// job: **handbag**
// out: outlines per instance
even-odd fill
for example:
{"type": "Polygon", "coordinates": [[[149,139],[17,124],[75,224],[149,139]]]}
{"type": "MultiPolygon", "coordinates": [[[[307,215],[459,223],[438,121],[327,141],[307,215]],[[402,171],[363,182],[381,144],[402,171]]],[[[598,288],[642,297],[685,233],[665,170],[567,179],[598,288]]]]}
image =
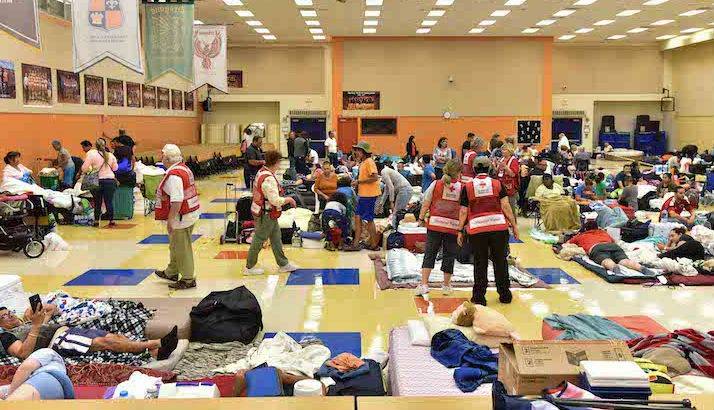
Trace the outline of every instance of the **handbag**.
{"type": "Polygon", "coordinates": [[[89,172],[85,173],[82,179],[81,189],[84,191],[91,191],[99,189],[99,174],[98,170],[90,170],[89,172]]]}

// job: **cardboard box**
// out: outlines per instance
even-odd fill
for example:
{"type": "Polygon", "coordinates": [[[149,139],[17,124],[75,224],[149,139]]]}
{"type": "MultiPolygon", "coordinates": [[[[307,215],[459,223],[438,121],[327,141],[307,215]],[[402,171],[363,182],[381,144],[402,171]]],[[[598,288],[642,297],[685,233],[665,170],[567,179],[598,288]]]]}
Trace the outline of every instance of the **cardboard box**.
{"type": "Polygon", "coordinates": [[[515,341],[510,344],[501,344],[499,352],[499,365],[498,378],[505,386],[508,394],[533,395],[541,394],[543,389],[554,387],[564,381],[579,384],[580,362],[586,360],[625,361],[630,361],[634,360],[626,344],[620,340],[588,341],[579,340],[573,341],[548,341],[535,340],[531,341],[515,341]]]}

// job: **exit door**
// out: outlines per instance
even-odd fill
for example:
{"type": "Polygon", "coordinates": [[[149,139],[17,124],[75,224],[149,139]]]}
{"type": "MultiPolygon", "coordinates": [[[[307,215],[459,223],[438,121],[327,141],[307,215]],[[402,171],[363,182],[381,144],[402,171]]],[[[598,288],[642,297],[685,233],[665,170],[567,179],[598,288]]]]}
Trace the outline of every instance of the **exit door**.
{"type": "Polygon", "coordinates": [[[357,118],[339,118],[338,123],[338,129],[337,136],[339,149],[346,153],[351,151],[353,145],[357,144],[359,131],[357,118]]]}

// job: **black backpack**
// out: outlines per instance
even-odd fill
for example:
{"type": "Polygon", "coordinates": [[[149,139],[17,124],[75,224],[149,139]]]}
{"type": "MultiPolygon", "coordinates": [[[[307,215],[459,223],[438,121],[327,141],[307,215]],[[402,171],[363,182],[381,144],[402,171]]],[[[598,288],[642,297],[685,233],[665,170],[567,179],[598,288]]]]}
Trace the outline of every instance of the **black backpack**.
{"type": "Polygon", "coordinates": [[[657,192],[653,191],[646,193],[642,198],[638,199],[638,209],[640,210],[647,211],[651,211],[652,209],[650,206],[650,200],[655,199],[658,197],[657,192]]]}
{"type": "Polygon", "coordinates": [[[650,222],[643,223],[635,219],[627,222],[621,229],[620,236],[622,240],[629,243],[644,239],[649,236],[649,228],[650,222]]]}
{"type": "Polygon", "coordinates": [[[190,313],[191,323],[191,341],[207,343],[218,343],[236,341],[246,344],[251,343],[263,328],[261,308],[255,296],[243,285],[232,290],[212,292],[201,301],[198,305],[193,307],[190,313]]]}
{"type": "Polygon", "coordinates": [[[241,197],[237,200],[236,207],[236,213],[238,221],[248,221],[253,220],[253,216],[251,210],[252,203],[253,197],[252,195],[248,195],[241,197]]]}

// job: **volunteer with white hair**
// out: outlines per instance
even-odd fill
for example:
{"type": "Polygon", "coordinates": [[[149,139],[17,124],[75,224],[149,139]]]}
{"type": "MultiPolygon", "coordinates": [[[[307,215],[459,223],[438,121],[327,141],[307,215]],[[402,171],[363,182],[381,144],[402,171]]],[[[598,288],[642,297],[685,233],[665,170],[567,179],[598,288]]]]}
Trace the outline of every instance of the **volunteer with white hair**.
{"type": "Polygon", "coordinates": [[[194,272],[194,261],[192,245],[192,234],[194,225],[199,218],[200,204],[193,173],[184,163],[180,149],[175,144],[166,144],[162,150],[162,162],[168,170],[157,188],[157,195],[158,203],[155,210],[155,220],[166,220],[169,239],[170,262],[165,270],[154,271],[157,276],[172,281],[169,287],[173,289],[187,289],[196,287],[194,272]]]}

